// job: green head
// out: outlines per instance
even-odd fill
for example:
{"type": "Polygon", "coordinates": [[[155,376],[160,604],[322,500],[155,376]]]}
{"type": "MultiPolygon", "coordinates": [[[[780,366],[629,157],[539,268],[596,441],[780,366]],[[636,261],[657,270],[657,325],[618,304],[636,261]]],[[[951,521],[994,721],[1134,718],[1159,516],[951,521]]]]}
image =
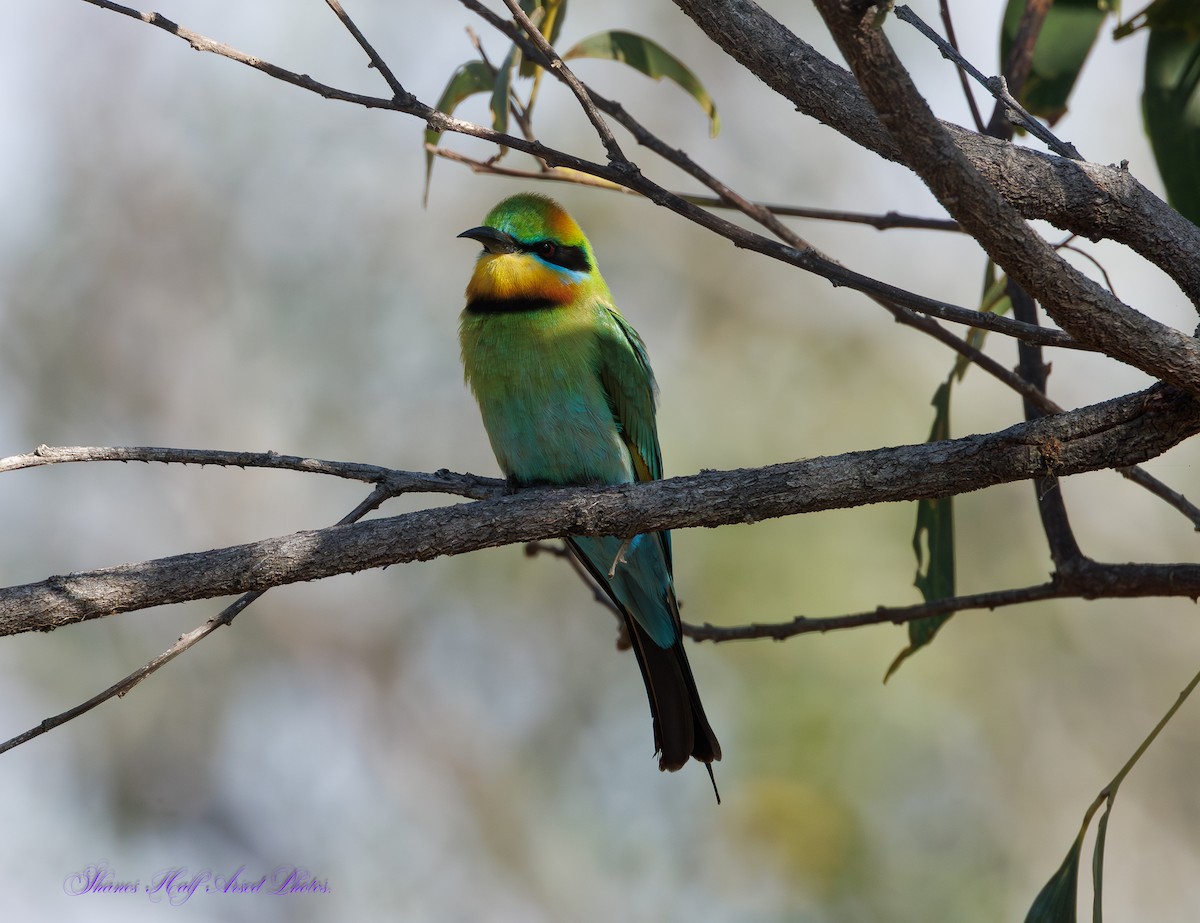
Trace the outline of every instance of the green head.
{"type": "Polygon", "coordinates": [[[535,193],[521,193],[503,200],[488,213],[483,225],[457,235],[478,241],[483,247],[467,290],[468,302],[502,303],[506,301],[568,303],[583,295],[604,289],[590,244],[577,223],[552,199],[535,193]]]}

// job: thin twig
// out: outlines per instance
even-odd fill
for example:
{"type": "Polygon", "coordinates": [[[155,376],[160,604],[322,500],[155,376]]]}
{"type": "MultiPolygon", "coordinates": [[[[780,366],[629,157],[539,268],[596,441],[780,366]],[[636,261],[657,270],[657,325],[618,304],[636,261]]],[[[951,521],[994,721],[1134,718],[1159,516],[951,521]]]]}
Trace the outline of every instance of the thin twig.
{"type": "Polygon", "coordinates": [[[804,634],[850,629],[884,623],[903,624],[920,619],[974,609],[994,609],[1007,606],[1078,594],[1052,581],[1040,585],[960,596],[901,607],[879,607],[868,612],[821,618],[798,616],[790,621],[775,623],[762,623],[725,627],[705,623],[701,625],[683,623],[683,633],[694,640],[720,642],[766,638],[780,640],[804,634]]]}
{"type": "Polygon", "coordinates": [[[1140,466],[1133,466],[1117,469],[1119,473],[1127,479],[1148,490],[1187,517],[1193,524],[1195,531],[1200,532],[1200,507],[1192,503],[1181,493],[1173,489],[1140,466]]]}
{"type": "Polygon", "coordinates": [[[1102,263],[1090,253],[1082,248],[1069,243],[1078,235],[1072,235],[1066,240],[1054,246],[1056,250],[1068,250],[1079,255],[1090,262],[1099,271],[1103,278],[1107,289],[1115,295],[1115,290],[1111,278],[1102,263]]]}
{"type": "MultiPolygon", "coordinates": [[[[978,132],[984,133],[985,129],[981,114],[970,88],[969,82],[963,69],[955,67],[967,104],[978,132]]],[[[939,0],[939,6],[941,18],[944,25],[949,43],[955,51],[960,54],[949,6],[949,0],[939,0]]]]}
{"type": "MultiPolygon", "coordinates": [[[[867,225],[877,230],[908,229],[961,232],[961,227],[951,219],[930,218],[899,213],[894,211],[878,214],[768,203],[755,203],[761,205],[780,217],[795,217],[867,225]]],[[[550,168],[536,171],[500,166],[465,155],[451,149],[426,144],[426,150],[438,157],[464,165],[474,173],[573,184],[605,189],[628,195],[641,195],[635,190],[594,176],[560,168],[550,168]]],[[[718,197],[675,191],[671,193],[683,200],[702,207],[729,209],[736,207],[718,197]]]]}
{"type": "Polygon", "coordinates": [[[897,18],[913,26],[937,46],[942,55],[955,63],[989,91],[993,97],[1004,104],[1011,112],[1010,118],[1035,137],[1044,142],[1052,150],[1061,156],[1074,160],[1083,160],[1082,156],[1073,145],[1058,138],[1043,123],[1030,113],[1009,93],[1007,84],[1003,77],[986,77],[951,46],[906,5],[900,5],[893,8],[897,18]]]}
{"type": "MultiPolygon", "coordinates": [[[[1034,52],[1044,23],[1054,0],[1027,0],[1020,16],[1015,36],[1005,60],[1001,62],[1001,73],[1011,94],[1018,97],[1023,94],[1032,69],[1034,52]]],[[[998,99],[985,133],[1011,142],[1014,132],[1008,107],[998,99]]]]}
{"type": "Polygon", "coordinates": [[[266,453],[157,447],[52,447],[41,445],[31,453],[0,458],[0,473],[55,464],[104,461],[135,462],[288,470],[336,477],[387,486],[391,496],[412,492],[445,493],[476,499],[484,499],[500,495],[507,489],[503,480],[441,470],[432,474],[408,471],[354,462],[341,462],[268,452],[266,453]]]}
{"type": "Polygon", "coordinates": [[[253,68],[270,76],[327,98],[357,104],[369,108],[395,109],[401,101],[367,96],[346,91],[321,83],[306,75],[291,71],[242,52],[225,44],[181,26],[158,13],[144,12],[107,0],[82,0],[87,3],[143,22],[160,29],[185,41],[196,51],[213,53],[253,68]]]}
{"type": "MultiPolygon", "coordinates": [[[[961,232],[961,228],[956,221],[902,214],[894,211],[877,214],[755,202],[779,217],[794,217],[868,225],[878,230],[901,229],[933,230],[951,232],[961,232]]],[[[728,208],[733,207],[717,197],[680,193],[675,193],[686,200],[698,205],[715,208],[728,208]]]]}
{"type": "Polygon", "coordinates": [[[327,4],[367,54],[371,64],[383,77],[393,92],[395,100],[412,100],[412,95],[406,91],[382,58],[375,50],[342,7],[339,0],[326,0],[327,4]]]}
{"type": "Polygon", "coordinates": [[[1049,413],[1062,413],[1064,408],[1052,402],[1014,372],[1006,368],[971,344],[937,324],[932,318],[898,305],[881,302],[884,308],[891,312],[898,322],[917,329],[938,340],[1028,400],[1038,403],[1049,413]]]}
{"type": "Polygon", "coordinates": [[[533,43],[545,58],[550,71],[558,76],[573,92],[585,114],[595,129],[606,150],[611,165],[622,171],[636,172],[636,167],[623,153],[611,130],[595,106],[588,91],[573,73],[557,52],[521,8],[517,0],[504,0],[505,4],[533,43]]]}
{"type": "MultiPolygon", "coordinates": [[[[86,713],[112,698],[123,697],[142,681],[222,627],[230,625],[237,616],[268,591],[264,589],[247,592],[204,624],[183,635],[166,650],[116,683],[94,696],[74,707],[44,720],[26,731],[0,744],[0,754],[38,737],[86,713]]],[[[349,513],[338,521],[338,525],[347,524],[358,520],[394,494],[388,486],[381,484],[349,513]]]]}
{"type": "Polygon", "coordinates": [[[536,541],[525,543],[524,550],[527,557],[535,557],[541,554],[547,554],[566,561],[581,581],[585,583],[593,595],[594,601],[611,613],[615,618],[618,629],[618,638],[616,646],[618,650],[628,650],[632,646],[624,616],[611,598],[596,581],[573,553],[563,544],[536,541]]]}
{"type": "MultiPolygon", "coordinates": [[[[1082,554],[1072,529],[1058,477],[1052,473],[1033,480],[1033,487],[1040,518],[1053,561],[1059,569],[1072,565],[1082,554]]],[[[1037,419],[1049,412],[1045,405],[1049,369],[1043,359],[1041,348],[1035,345],[1018,343],[1018,374],[1044,400],[1033,400],[1026,396],[1023,401],[1024,415],[1027,420],[1037,419]]],[[[1009,276],[1006,287],[1014,315],[1019,320],[1036,324],[1038,319],[1036,304],[1026,291],[1009,276]]]]}

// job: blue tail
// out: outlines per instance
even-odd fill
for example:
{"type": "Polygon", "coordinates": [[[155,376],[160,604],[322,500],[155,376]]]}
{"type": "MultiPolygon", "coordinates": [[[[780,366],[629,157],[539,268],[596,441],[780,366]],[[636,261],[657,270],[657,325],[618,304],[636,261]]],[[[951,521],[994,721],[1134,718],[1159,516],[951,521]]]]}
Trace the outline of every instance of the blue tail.
{"type": "Polygon", "coordinates": [[[655,746],[660,755],[660,769],[676,771],[692,757],[706,764],[711,777],[711,762],[721,758],[720,746],[706,717],[682,642],[682,635],[670,564],[669,539],[665,533],[641,534],[628,543],[613,537],[574,537],[567,539],[572,551],[623,614],[647,691],[653,719],[655,746]]]}

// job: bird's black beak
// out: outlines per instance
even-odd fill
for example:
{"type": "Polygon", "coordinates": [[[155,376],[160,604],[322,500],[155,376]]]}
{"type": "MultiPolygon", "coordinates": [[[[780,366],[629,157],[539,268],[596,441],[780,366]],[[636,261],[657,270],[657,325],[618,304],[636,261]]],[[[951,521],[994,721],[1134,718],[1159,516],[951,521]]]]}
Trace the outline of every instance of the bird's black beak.
{"type": "Polygon", "coordinates": [[[480,226],[462,232],[456,237],[477,240],[489,253],[500,254],[516,252],[519,248],[511,235],[487,226],[480,226]]]}

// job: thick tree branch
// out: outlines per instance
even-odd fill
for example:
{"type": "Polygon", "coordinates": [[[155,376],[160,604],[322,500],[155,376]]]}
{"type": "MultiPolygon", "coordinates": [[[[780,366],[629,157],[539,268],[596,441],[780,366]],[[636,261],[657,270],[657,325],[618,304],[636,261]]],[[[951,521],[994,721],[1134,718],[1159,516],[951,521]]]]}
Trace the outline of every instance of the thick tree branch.
{"type": "Polygon", "coordinates": [[[1134,310],[1061,258],[976,170],[929,109],[881,31],[843,0],[814,0],[884,126],[891,132],[902,160],[922,178],[941,203],[1007,272],[1068,332],[1113,357],[1182,388],[1200,394],[1200,346],[1195,339],[1134,310]]]}
{"type": "MultiPolygon", "coordinates": [[[[1158,386],[1108,402],[1015,426],[1001,432],[948,441],[854,453],[745,470],[713,472],[641,484],[594,488],[534,489],[499,498],[291,535],[218,550],[50,578],[42,582],[0,590],[0,635],[55,628],[75,622],[151,606],[250,591],[349,572],[551,537],[606,534],[627,536],[646,531],[751,522],[805,512],[950,495],[1052,473],[1063,475],[1142,462],[1200,431],[1200,402],[1176,389],[1158,386]]],[[[1178,584],[1163,587],[1166,595],[1189,595],[1200,590],[1181,578],[1178,584]]]]}
{"type": "MultiPolygon", "coordinates": [[[[1200,307],[1200,230],[1143,186],[1124,168],[1085,163],[1048,155],[984,136],[949,123],[942,125],[968,160],[1026,219],[1041,219],[1092,240],[1104,238],[1123,243],[1171,276],[1194,304],[1200,307]]],[[[847,138],[891,161],[904,161],[899,147],[888,133],[852,75],[817,52],[751,0],[673,0],[725,52],[804,113],[832,127],[847,138]]]]}

